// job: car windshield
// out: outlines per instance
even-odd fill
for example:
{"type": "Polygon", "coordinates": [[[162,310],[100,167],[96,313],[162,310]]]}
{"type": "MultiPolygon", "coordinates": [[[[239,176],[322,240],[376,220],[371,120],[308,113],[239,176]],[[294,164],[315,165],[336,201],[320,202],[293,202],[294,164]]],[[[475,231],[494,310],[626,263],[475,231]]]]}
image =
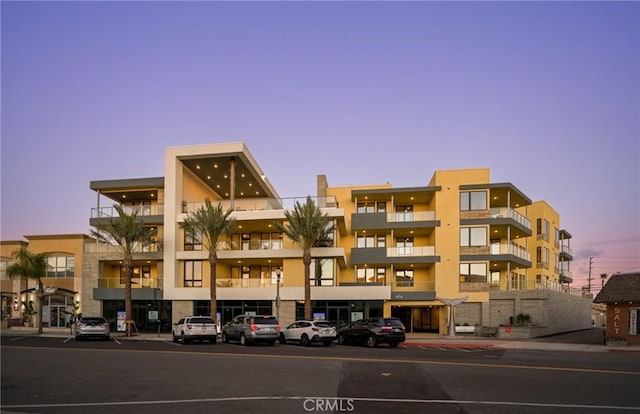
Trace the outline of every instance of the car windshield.
{"type": "Polygon", "coordinates": [[[193,317],[195,318],[191,318],[190,323],[198,323],[213,324],[214,322],[212,318],[202,317],[193,317]]]}
{"type": "Polygon", "coordinates": [[[278,323],[277,319],[273,317],[260,316],[254,318],[253,323],[258,324],[262,324],[275,325],[278,323]]]}
{"type": "Polygon", "coordinates": [[[403,325],[401,321],[396,319],[383,319],[383,321],[382,321],[384,326],[398,327],[402,327],[403,325]]]}
{"type": "Polygon", "coordinates": [[[319,327],[331,327],[332,325],[327,321],[315,321],[314,324],[319,327]]]}

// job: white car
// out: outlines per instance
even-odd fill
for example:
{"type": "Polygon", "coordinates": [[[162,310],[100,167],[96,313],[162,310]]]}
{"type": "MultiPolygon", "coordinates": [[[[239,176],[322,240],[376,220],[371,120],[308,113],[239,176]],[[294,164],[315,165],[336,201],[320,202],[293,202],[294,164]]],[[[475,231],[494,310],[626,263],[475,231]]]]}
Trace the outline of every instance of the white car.
{"type": "Polygon", "coordinates": [[[205,316],[187,316],[189,317],[184,317],[174,324],[172,328],[172,336],[173,342],[181,341],[183,345],[195,340],[208,340],[210,343],[215,344],[217,340],[217,330],[215,321],[211,317],[205,316]]]}
{"type": "Polygon", "coordinates": [[[308,346],[312,343],[317,342],[321,342],[326,346],[330,346],[332,342],[336,339],[337,335],[336,329],[327,321],[321,320],[311,321],[302,320],[294,322],[281,331],[279,340],[282,345],[290,341],[297,342],[303,346],[308,346]]]}

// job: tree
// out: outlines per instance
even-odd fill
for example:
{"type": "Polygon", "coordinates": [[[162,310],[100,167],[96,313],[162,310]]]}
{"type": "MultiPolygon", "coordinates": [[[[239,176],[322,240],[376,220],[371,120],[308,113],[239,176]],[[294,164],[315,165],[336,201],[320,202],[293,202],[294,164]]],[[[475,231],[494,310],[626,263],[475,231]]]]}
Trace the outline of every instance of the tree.
{"type": "Polygon", "coordinates": [[[229,235],[235,230],[235,219],[231,217],[232,209],[224,211],[220,202],[214,207],[210,199],[206,198],[205,205],[200,207],[194,212],[189,213],[185,219],[180,225],[184,230],[186,234],[200,241],[208,252],[208,259],[210,267],[210,316],[217,321],[217,297],[216,293],[217,277],[217,251],[224,236],[229,235]]]}
{"type": "Polygon", "coordinates": [[[132,297],[133,255],[153,243],[157,232],[156,228],[146,227],[138,217],[137,211],[134,209],[131,214],[127,214],[122,206],[118,205],[113,205],[118,215],[117,217],[111,217],[108,222],[94,225],[95,229],[91,231],[91,235],[98,240],[115,246],[123,256],[123,266],[125,269],[125,310],[126,316],[125,323],[127,336],[131,336],[131,323],[133,322],[132,297]]]}
{"type": "Polygon", "coordinates": [[[293,210],[287,210],[285,214],[288,224],[276,223],[277,228],[302,249],[303,253],[304,277],[305,287],[304,291],[305,299],[304,310],[305,320],[311,320],[311,288],[310,275],[311,259],[311,249],[320,242],[328,239],[333,231],[332,221],[327,215],[322,213],[310,196],[308,196],[304,205],[296,201],[293,210]]]}
{"type": "MultiPolygon", "coordinates": [[[[47,255],[43,253],[36,254],[29,252],[26,248],[22,248],[12,253],[13,263],[7,267],[6,271],[9,278],[19,278],[35,280],[37,284],[36,291],[38,311],[36,313],[40,315],[38,325],[38,334],[42,334],[43,330],[42,310],[43,306],[44,290],[44,285],[41,278],[45,276],[47,268],[47,255]]],[[[28,301],[25,310],[29,306],[28,301]]]]}
{"type": "Polygon", "coordinates": [[[602,287],[604,287],[605,281],[607,279],[608,275],[607,273],[604,273],[600,274],[600,275],[602,287]]]}

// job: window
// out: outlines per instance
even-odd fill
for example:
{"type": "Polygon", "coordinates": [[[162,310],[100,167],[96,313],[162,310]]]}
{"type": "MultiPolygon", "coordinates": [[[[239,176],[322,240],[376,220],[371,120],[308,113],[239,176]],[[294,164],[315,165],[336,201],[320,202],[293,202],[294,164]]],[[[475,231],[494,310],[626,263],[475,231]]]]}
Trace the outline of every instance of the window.
{"type": "Polygon", "coordinates": [[[357,213],[374,213],[375,211],[375,203],[373,202],[360,202],[358,203],[357,204],[357,213]]]}
{"type": "Polygon", "coordinates": [[[640,331],[640,322],[638,318],[638,312],[640,309],[636,308],[630,308],[629,311],[629,335],[637,335],[640,331]]]}
{"type": "Polygon", "coordinates": [[[536,233],[538,237],[538,239],[543,239],[547,241],[549,240],[550,227],[549,222],[545,219],[538,218],[536,221],[536,233]]]}
{"type": "Polygon", "coordinates": [[[399,222],[405,222],[412,221],[414,220],[413,215],[413,205],[399,205],[397,206],[396,207],[396,221],[399,222]]]}
{"type": "Polygon", "coordinates": [[[377,202],[376,204],[376,208],[378,213],[385,213],[386,211],[386,202],[382,201],[383,202],[377,202]]]}
{"type": "Polygon", "coordinates": [[[7,267],[11,265],[11,261],[5,259],[1,259],[0,262],[0,280],[7,280],[8,278],[6,271],[7,267]]]}
{"type": "Polygon", "coordinates": [[[186,233],[185,232],[184,250],[187,251],[201,251],[202,249],[202,243],[200,239],[197,235],[186,233]]]}
{"type": "Polygon", "coordinates": [[[537,247],[536,250],[536,262],[538,263],[542,263],[548,265],[549,263],[549,252],[548,248],[544,247],[537,247]]]}
{"type": "Polygon", "coordinates": [[[460,281],[464,282],[487,283],[487,267],[486,263],[460,263],[460,281]]]}
{"type": "Polygon", "coordinates": [[[324,259],[314,258],[311,263],[310,271],[311,271],[310,277],[312,286],[334,286],[334,260],[329,258],[324,259]]]}
{"type": "Polygon", "coordinates": [[[395,273],[396,281],[396,287],[413,287],[414,283],[414,273],[412,269],[396,269],[395,273]]]}
{"type": "Polygon", "coordinates": [[[184,261],[184,287],[202,287],[202,261],[184,261]]]}
{"type": "Polygon", "coordinates": [[[479,246],[487,246],[487,227],[461,227],[460,230],[460,247],[479,246]]]}
{"type": "Polygon", "coordinates": [[[469,192],[460,192],[460,210],[464,211],[487,210],[487,195],[486,191],[473,191],[469,192]]]}
{"type": "Polygon", "coordinates": [[[358,236],[357,239],[357,247],[360,248],[370,248],[375,247],[375,236],[371,235],[364,235],[362,236],[358,236]]]}
{"type": "Polygon", "coordinates": [[[386,278],[386,271],[384,267],[372,268],[374,267],[363,267],[361,268],[356,268],[356,278],[357,283],[366,284],[376,283],[377,284],[385,284],[386,278]]]}
{"type": "Polygon", "coordinates": [[[48,256],[47,259],[47,270],[46,277],[74,277],[75,264],[75,260],[74,256],[48,256]]]}
{"type": "Polygon", "coordinates": [[[414,241],[413,237],[401,237],[403,238],[398,238],[396,239],[397,249],[397,254],[400,255],[413,255],[414,241]]]}
{"type": "Polygon", "coordinates": [[[491,271],[490,274],[490,286],[493,287],[499,287],[500,283],[500,272],[498,271],[491,271]]]}
{"type": "MultiPolygon", "coordinates": [[[[133,266],[132,271],[132,284],[137,284],[143,286],[149,286],[150,270],[150,266],[133,266]]],[[[121,266],[120,271],[120,284],[126,284],[126,267],[121,266]]]]}

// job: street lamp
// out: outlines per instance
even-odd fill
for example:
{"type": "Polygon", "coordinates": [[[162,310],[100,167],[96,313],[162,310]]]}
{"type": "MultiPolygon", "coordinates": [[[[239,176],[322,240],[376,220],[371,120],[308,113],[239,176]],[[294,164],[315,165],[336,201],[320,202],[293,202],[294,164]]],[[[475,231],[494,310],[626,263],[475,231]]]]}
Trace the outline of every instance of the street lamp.
{"type": "Polygon", "coordinates": [[[276,317],[279,322],[280,318],[280,313],[279,315],[280,307],[280,288],[281,272],[281,268],[276,268],[275,271],[277,279],[276,294],[276,317]]]}

